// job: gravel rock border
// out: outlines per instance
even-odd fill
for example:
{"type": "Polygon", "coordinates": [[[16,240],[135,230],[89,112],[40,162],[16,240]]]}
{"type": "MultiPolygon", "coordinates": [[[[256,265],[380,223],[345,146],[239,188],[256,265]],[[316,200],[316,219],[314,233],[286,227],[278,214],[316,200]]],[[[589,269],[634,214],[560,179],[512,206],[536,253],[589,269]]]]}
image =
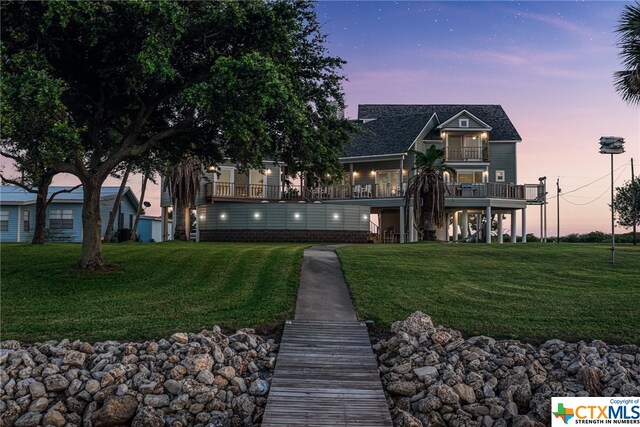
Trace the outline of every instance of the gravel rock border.
{"type": "Polygon", "coordinates": [[[443,426],[497,427],[508,426],[545,426],[551,423],[551,396],[640,396],[640,349],[638,345],[609,345],[602,341],[570,343],[554,338],[540,345],[533,345],[514,340],[496,340],[490,337],[478,336],[465,339],[459,331],[440,326],[434,326],[431,317],[421,312],[415,312],[406,319],[392,324],[393,337],[377,342],[373,347],[378,360],[381,378],[396,427],[443,426]]]}
{"type": "Polygon", "coordinates": [[[169,339],[141,342],[125,342],[107,341],[90,344],[85,342],[65,340],[23,345],[16,341],[0,341],[0,426],[28,427],[42,425],[103,427],[120,425],[143,426],[199,426],[222,427],[260,425],[276,359],[277,344],[256,334],[253,329],[241,329],[229,337],[215,325],[212,330],[195,334],[175,333],[169,339]]]}

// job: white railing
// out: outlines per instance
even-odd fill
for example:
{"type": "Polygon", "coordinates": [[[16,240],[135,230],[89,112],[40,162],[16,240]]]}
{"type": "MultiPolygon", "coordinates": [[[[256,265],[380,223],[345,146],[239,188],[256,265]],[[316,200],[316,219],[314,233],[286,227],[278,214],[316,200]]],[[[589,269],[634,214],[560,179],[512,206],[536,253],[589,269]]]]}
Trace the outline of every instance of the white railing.
{"type": "MultiPolygon", "coordinates": [[[[206,195],[208,200],[232,198],[274,200],[303,200],[308,202],[333,200],[358,199],[402,198],[407,188],[406,182],[401,185],[357,184],[352,186],[347,184],[335,185],[326,185],[309,188],[298,186],[289,186],[284,189],[280,186],[274,185],[250,184],[239,184],[224,182],[206,183],[206,195]]],[[[544,198],[542,186],[537,184],[520,185],[501,183],[446,183],[447,191],[446,198],[492,198],[525,200],[531,203],[540,202],[544,198]]]]}

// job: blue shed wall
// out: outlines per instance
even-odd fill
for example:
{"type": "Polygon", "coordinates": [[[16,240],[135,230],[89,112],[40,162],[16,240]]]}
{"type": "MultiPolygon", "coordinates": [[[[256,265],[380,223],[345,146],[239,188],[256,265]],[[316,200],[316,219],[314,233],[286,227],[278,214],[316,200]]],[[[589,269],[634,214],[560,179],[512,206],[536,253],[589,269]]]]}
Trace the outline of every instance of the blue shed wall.
{"type": "Polygon", "coordinates": [[[8,225],[8,231],[0,231],[0,242],[17,242],[18,213],[18,206],[1,206],[0,210],[8,212],[9,216],[8,225]]]}

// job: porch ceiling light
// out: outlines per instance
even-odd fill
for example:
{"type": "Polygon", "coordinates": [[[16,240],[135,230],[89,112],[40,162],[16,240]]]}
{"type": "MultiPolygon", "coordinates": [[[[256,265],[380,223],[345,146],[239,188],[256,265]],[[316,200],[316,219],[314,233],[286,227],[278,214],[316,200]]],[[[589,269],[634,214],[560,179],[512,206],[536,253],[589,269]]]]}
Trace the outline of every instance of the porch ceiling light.
{"type": "Polygon", "coordinates": [[[363,221],[367,221],[369,217],[367,216],[369,215],[365,214],[362,216],[363,221]]]}
{"type": "Polygon", "coordinates": [[[255,218],[253,219],[258,219],[260,218],[260,214],[259,212],[255,212],[253,216],[255,218]]]}
{"type": "Polygon", "coordinates": [[[270,175],[272,174],[272,170],[269,168],[270,169],[266,169],[265,173],[266,175],[270,175]]]}
{"type": "Polygon", "coordinates": [[[223,212],[223,213],[220,214],[220,219],[222,220],[226,220],[227,218],[227,214],[223,212]]]}
{"type": "Polygon", "coordinates": [[[337,219],[338,221],[340,217],[338,213],[334,213],[333,215],[333,219],[337,221],[337,219]]]}
{"type": "Polygon", "coordinates": [[[370,175],[375,176],[376,175],[376,171],[375,170],[371,170],[370,175]]]}
{"type": "Polygon", "coordinates": [[[299,220],[301,216],[299,212],[298,214],[297,212],[293,214],[294,219],[299,220]]]}
{"type": "Polygon", "coordinates": [[[216,171],[216,167],[214,166],[209,166],[208,169],[209,173],[210,172],[216,171]]]}

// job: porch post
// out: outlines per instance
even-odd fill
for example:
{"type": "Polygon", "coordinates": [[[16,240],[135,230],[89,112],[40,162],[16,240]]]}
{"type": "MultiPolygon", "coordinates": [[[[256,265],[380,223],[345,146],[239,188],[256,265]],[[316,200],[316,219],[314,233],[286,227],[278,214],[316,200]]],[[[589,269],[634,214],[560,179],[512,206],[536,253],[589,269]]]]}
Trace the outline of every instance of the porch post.
{"type": "Polygon", "coordinates": [[[458,241],[458,228],[459,212],[457,211],[456,210],[453,214],[453,233],[452,231],[453,237],[453,241],[456,242],[458,241]]]}
{"type": "Polygon", "coordinates": [[[408,233],[409,242],[413,242],[416,241],[415,236],[415,229],[413,223],[413,206],[409,205],[409,212],[408,219],[409,223],[407,225],[409,230],[408,231],[409,235],[408,233]]]}
{"type": "Polygon", "coordinates": [[[516,243],[517,241],[516,226],[517,228],[516,217],[516,210],[511,210],[511,243],[516,243]]]}
{"type": "Polygon", "coordinates": [[[196,242],[199,242],[200,240],[200,216],[198,210],[198,208],[196,208],[196,242]]]}
{"type": "Polygon", "coordinates": [[[399,243],[405,243],[405,223],[404,206],[400,206],[400,222],[399,226],[400,230],[399,243]]]}
{"type": "Polygon", "coordinates": [[[349,164],[350,178],[351,186],[354,186],[355,184],[354,170],[353,163],[351,163],[349,164]]]}
{"type": "Polygon", "coordinates": [[[476,214],[476,226],[477,230],[476,231],[476,243],[480,243],[481,233],[481,229],[482,217],[481,213],[477,213],[479,214],[476,214]]]}
{"type": "Polygon", "coordinates": [[[403,196],[404,196],[403,191],[403,186],[404,180],[403,175],[404,161],[403,163],[404,157],[401,157],[400,160],[400,185],[399,194],[403,196]]]}
{"type": "Polygon", "coordinates": [[[498,213],[497,227],[498,227],[497,233],[498,239],[498,243],[501,244],[503,243],[503,215],[500,213],[498,213]]]}
{"type": "Polygon", "coordinates": [[[485,210],[486,221],[485,232],[486,235],[485,240],[486,243],[489,244],[491,243],[491,219],[492,215],[491,210],[492,212],[491,206],[487,206],[485,210]]]}
{"type": "Polygon", "coordinates": [[[522,209],[522,219],[521,217],[522,225],[522,243],[526,243],[527,242],[527,238],[526,217],[526,207],[522,209]]]}
{"type": "Polygon", "coordinates": [[[16,242],[21,242],[21,232],[24,227],[23,215],[22,210],[22,206],[18,205],[17,210],[17,237],[16,242]]]}
{"type": "Polygon", "coordinates": [[[462,239],[466,239],[468,236],[468,213],[467,209],[462,211],[461,220],[461,235],[462,239]]]}

